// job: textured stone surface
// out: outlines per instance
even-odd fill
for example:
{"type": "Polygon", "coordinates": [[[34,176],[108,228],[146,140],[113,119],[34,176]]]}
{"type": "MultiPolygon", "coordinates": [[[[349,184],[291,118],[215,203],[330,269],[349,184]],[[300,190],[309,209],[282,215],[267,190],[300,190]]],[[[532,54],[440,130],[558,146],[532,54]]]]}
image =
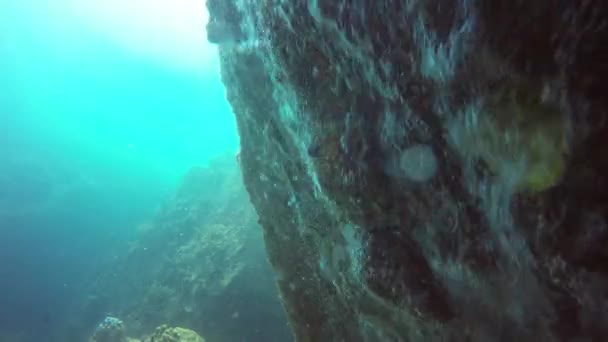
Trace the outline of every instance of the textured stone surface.
{"type": "Polygon", "coordinates": [[[608,159],[602,150],[607,141],[606,114],[608,97],[604,87],[608,74],[608,5],[602,1],[413,0],[207,0],[210,11],[209,39],[219,45],[223,80],[237,120],[242,143],[240,159],[246,186],[263,225],[268,254],[277,274],[283,299],[297,341],[604,341],[608,335],[608,224],[608,159]]]}
{"type": "Polygon", "coordinates": [[[106,317],[97,327],[94,332],[92,337],[90,338],[89,342],[129,342],[128,338],[126,334],[125,326],[123,321],[117,318],[113,317],[106,317]]]}
{"type": "Polygon", "coordinates": [[[205,342],[205,339],[204,339],[194,331],[188,329],[177,327],[170,327],[166,325],[161,326],[157,327],[155,332],[151,335],[145,338],[142,342],[205,342]]]}
{"type": "Polygon", "coordinates": [[[144,225],[129,250],[109,262],[104,272],[99,272],[91,291],[92,298],[77,308],[75,322],[87,322],[87,317],[110,311],[124,319],[128,335],[143,336],[162,324],[186,327],[199,332],[211,341],[289,341],[290,334],[284,312],[280,304],[272,270],[268,263],[256,212],[249,202],[234,155],[227,155],[210,162],[209,167],[192,169],[185,177],[174,195],[166,200],[153,219],[144,225]]]}

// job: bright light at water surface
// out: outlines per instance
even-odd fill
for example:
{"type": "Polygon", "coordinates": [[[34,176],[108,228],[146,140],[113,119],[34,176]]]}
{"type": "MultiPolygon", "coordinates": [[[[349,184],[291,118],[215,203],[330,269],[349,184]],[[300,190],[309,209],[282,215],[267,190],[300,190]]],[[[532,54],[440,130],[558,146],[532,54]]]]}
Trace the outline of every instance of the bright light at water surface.
{"type": "Polygon", "coordinates": [[[207,42],[205,28],[208,16],[204,0],[0,0],[0,89],[5,89],[0,96],[0,124],[7,118],[21,129],[40,146],[58,145],[70,149],[70,154],[83,154],[90,158],[110,158],[111,164],[119,166],[125,162],[178,175],[194,164],[203,164],[211,157],[225,151],[236,151],[238,143],[235,123],[219,77],[219,64],[216,47],[207,42]]]}
{"type": "MultiPolygon", "coordinates": [[[[6,262],[0,266],[0,341],[50,341],[65,320],[72,321],[66,313],[79,299],[88,302],[79,292],[105,264],[135,233],[136,225],[153,219],[156,207],[172,194],[183,176],[191,167],[206,164],[210,159],[226,152],[235,153],[238,147],[236,124],[220,80],[217,49],[207,42],[205,28],[207,17],[204,0],[0,0],[0,258],[6,262]],[[22,338],[25,331],[33,333],[22,338]]],[[[85,338],[55,338],[56,341],[81,341],[85,338]]],[[[81,325],[88,333],[95,326],[81,325]]]]}
{"type": "Polygon", "coordinates": [[[208,20],[208,15],[204,0],[116,0],[78,1],[74,0],[70,4],[75,12],[95,29],[110,37],[127,49],[140,55],[155,58],[172,66],[184,68],[208,71],[209,64],[215,56],[215,46],[206,43],[205,25],[208,20]]]}

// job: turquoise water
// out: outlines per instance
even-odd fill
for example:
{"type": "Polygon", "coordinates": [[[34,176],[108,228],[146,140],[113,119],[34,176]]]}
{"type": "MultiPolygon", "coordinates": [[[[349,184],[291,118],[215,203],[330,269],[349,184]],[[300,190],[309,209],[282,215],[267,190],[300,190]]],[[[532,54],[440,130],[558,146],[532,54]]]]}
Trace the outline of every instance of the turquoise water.
{"type": "Polygon", "coordinates": [[[134,163],[169,177],[180,174],[193,163],[203,163],[211,156],[223,150],[236,150],[238,143],[235,127],[218,75],[218,62],[215,47],[207,43],[204,30],[205,10],[202,1],[180,0],[184,8],[173,9],[172,1],[87,1],[87,8],[82,8],[73,1],[8,0],[0,4],[2,20],[0,35],[0,79],[3,126],[9,125],[14,134],[33,144],[59,149],[71,149],[70,153],[80,156],[84,154],[108,161],[134,163]],[[146,19],[137,18],[142,15],[150,17],[146,19]]]}
{"type": "Polygon", "coordinates": [[[47,341],[86,277],[90,275],[99,259],[126,243],[140,221],[150,216],[190,167],[205,164],[212,158],[223,153],[236,153],[239,143],[234,120],[218,75],[218,59],[215,48],[207,43],[204,30],[206,15],[203,1],[179,0],[170,1],[114,0],[8,0],[0,2],[0,280],[0,341],[15,339],[18,331],[36,331],[38,341],[47,341]]]}

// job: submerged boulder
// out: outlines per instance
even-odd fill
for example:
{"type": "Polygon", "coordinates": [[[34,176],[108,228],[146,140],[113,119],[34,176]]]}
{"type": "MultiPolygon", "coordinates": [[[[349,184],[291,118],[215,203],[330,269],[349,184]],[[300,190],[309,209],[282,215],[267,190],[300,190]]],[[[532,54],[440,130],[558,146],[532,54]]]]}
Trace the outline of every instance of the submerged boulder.
{"type": "Polygon", "coordinates": [[[162,325],[157,327],[155,332],[150,336],[145,338],[142,342],[206,342],[203,338],[195,332],[191,330],[185,328],[175,327],[170,327],[166,325],[162,325]]]}
{"type": "Polygon", "coordinates": [[[139,342],[139,340],[128,337],[126,333],[125,326],[123,321],[115,317],[108,316],[97,326],[92,336],[89,341],[92,342],[139,342]]]}
{"type": "Polygon", "coordinates": [[[179,327],[171,327],[165,324],[157,327],[153,333],[147,336],[143,340],[132,338],[127,336],[124,322],[117,318],[108,316],[98,325],[89,341],[92,342],[206,342],[199,334],[192,330],[179,327]]]}
{"type": "Polygon", "coordinates": [[[210,31],[210,40],[219,44],[222,79],[237,120],[241,141],[240,163],[248,193],[260,217],[268,252],[296,340],[302,341],[603,341],[608,336],[608,160],[602,150],[608,141],[608,95],[604,89],[608,73],[608,3],[594,0],[578,2],[551,1],[343,0],[208,0],[211,22],[238,34],[238,39],[228,39],[210,31]]]}

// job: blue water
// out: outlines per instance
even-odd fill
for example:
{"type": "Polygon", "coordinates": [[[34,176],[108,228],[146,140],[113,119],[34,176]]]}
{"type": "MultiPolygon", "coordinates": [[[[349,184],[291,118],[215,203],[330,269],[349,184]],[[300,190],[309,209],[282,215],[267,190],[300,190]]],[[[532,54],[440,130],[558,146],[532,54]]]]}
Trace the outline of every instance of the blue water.
{"type": "Polygon", "coordinates": [[[16,341],[19,331],[35,332],[27,341],[47,341],[88,278],[100,261],[126,245],[134,233],[136,226],[151,215],[162,200],[173,191],[183,174],[193,165],[203,165],[210,159],[227,151],[234,154],[239,147],[234,120],[218,75],[218,61],[215,49],[205,41],[203,1],[86,0],[86,6],[70,0],[5,0],[0,3],[0,341],[16,341]],[[180,14],[183,21],[174,20],[180,14]]]}

